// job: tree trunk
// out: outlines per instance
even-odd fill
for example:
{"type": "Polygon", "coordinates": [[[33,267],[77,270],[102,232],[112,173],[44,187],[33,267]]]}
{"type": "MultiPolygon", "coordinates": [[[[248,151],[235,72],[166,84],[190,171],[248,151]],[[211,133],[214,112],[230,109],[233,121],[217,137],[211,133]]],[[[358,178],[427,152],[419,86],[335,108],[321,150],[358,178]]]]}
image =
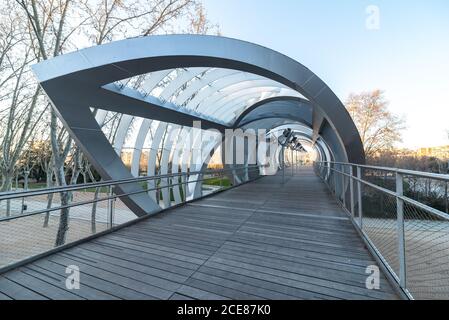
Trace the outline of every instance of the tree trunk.
{"type": "MultiPolygon", "coordinates": [[[[55,246],[60,246],[65,244],[67,231],[69,230],[68,221],[69,223],[69,208],[62,208],[60,214],[60,220],[56,239],[55,246]]],[[[64,186],[66,185],[63,165],[59,165],[57,169],[56,174],[57,179],[60,186],[64,186]]],[[[70,193],[66,191],[60,193],[60,205],[63,207],[68,205],[70,201],[70,193]]]]}
{"type": "Polygon", "coordinates": [[[53,198],[54,194],[53,193],[49,193],[47,197],[47,210],[44,220],[43,228],[47,228],[49,224],[50,211],[51,206],[52,207],[53,198]]]}
{"type": "MultiPolygon", "coordinates": [[[[13,179],[14,174],[12,172],[6,171],[3,174],[4,183],[0,191],[3,192],[10,191],[12,187],[13,179]]],[[[11,200],[9,199],[7,200],[6,201],[6,217],[9,217],[11,214],[11,200]]]]}
{"type": "MultiPolygon", "coordinates": [[[[100,188],[97,187],[95,191],[94,197],[94,201],[92,206],[91,219],[91,228],[92,234],[95,234],[96,232],[96,220],[97,204],[98,197],[99,199],[100,188]]],[[[90,168],[90,165],[86,165],[86,170],[91,182],[95,182],[95,179],[92,172],[90,168]]]]}
{"type": "MultiPolygon", "coordinates": [[[[55,244],[56,248],[58,246],[64,245],[66,241],[67,232],[69,229],[68,223],[69,221],[69,208],[65,208],[61,209],[60,217],[60,221],[59,225],[56,239],[55,244]]],[[[69,204],[69,200],[70,196],[68,192],[60,192],[61,202],[61,206],[66,206],[69,204]]]]}
{"type": "MultiPolygon", "coordinates": [[[[54,193],[49,193],[47,197],[47,211],[44,220],[43,228],[47,228],[49,224],[50,212],[50,208],[52,207],[53,197],[54,197],[54,193]]],[[[47,172],[46,176],[47,176],[46,180],[46,184],[47,188],[51,188],[53,185],[52,181],[53,177],[53,171],[47,168],[47,172]]]]}

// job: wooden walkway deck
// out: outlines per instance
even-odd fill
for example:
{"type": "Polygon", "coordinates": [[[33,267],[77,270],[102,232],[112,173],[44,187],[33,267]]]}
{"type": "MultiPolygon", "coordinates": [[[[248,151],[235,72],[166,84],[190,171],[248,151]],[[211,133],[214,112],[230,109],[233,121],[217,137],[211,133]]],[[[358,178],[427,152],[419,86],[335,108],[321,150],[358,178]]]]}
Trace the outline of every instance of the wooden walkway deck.
{"type": "Polygon", "coordinates": [[[246,299],[397,299],[398,297],[382,275],[380,290],[368,290],[365,286],[367,266],[376,264],[366,249],[348,218],[328,192],[323,183],[315,176],[310,168],[304,168],[293,178],[286,172],[286,182],[283,186],[281,176],[263,178],[256,181],[185,206],[170,210],[164,213],[113,233],[41,259],[0,276],[0,299],[246,299]],[[68,291],[65,286],[66,275],[65,270],[67,265],[77,265],[81,272],[81,290],[68,291]]]}

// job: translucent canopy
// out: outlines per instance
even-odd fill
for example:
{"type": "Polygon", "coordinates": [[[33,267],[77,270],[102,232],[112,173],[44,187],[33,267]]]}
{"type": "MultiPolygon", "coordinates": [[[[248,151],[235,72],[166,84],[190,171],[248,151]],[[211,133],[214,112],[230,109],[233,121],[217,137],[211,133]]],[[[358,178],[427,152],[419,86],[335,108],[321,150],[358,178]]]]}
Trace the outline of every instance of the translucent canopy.
{"type": "Polygon", "coordinates": [[[306,99],[298,92],[276,81],[260,76],[236,70],[217,68],[179,68],[150,73],[136,76],[118,81],[114,83],[119,92],[123,92],[160,105],[172,109],[229,126],[233,125],[236,119],[246,110],[253,105],[268,98],[281,97],[294,97],[306,99]]]}

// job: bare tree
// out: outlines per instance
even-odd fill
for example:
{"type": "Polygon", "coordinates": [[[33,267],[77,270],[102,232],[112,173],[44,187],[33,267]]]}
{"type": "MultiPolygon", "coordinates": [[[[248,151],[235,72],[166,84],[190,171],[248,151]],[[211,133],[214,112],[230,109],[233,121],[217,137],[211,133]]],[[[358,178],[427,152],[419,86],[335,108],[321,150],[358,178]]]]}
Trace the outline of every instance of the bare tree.
{"type": "Polygon", "coordinates": [[[146,36],[165,32],[170,26],[192,10],[197,6],[196,0],[152,0],[144,1],[102,0],[95,3],[91,1],[85,1],[82,6],[86,14],[87,26],[84,31],[93,43],[98,44],[131,37],[146,36]]]}
{"type": "Polygon", "coordinates": [[[351,94],[346,101],[346,107],[355,123],[360,134],[367,158],[371,158],[382,151],[391,150],[397,142],[401,142],[401,132],[405,127],[405,120],[391,113],[388,109],[388,102],[385,100],[383,91],[378,90],[371,92],[365,92],[358,94],[351,94]]]}
{"type": "MultiPolygon", "coordinates": [[[[1,14],[0,18],[0,170],[1,178],[0,191],[7,191],[11,190],[14,177],[18,175],[17,165],[26,145],[43,115],[45,110],[39,108],[40,96],[40,89],[35,83],[29,69],[29,64],[34,61],[31,50],[27,45],[23,33],[19,31],[23,25],[19,15],[11,7],[11,3],[6,2],[1,5],[0,10],[1,14]]],[[[10,215],[10,207],[8,201],[6,215],[10,215]]]]}
{"type": "MultiPolygon", "coordinates": [[[[175,21],[185,19],[187,14],[198,7],[196,0],[148,0],[144,1],[120,0],[64,0],[54,1],[16,0],[26,21],[30,46],[36,60],[45,60],[63,53],[94,44],[100,44],[129,37],[142,36],[165,32],[171,27],[175,21]]],[[[73,146],[71,138],[58,121],[55,112],[51,108],[49,118],[50,142],[51,142],[53,171],[58,185],[64,187],[67,183],[65,169],[68,157],[72,159],[72,174],[68,182],[75,184],[82,169],[77,165],[83,157],[77,146],[73,146]]],[[[61,209],[59,229],[56,240],[56,246],[64,244],[68,228],[69,209],[61,209]]],[[[66,207],[70,200],[70,194],[66,192],[60,192],[61,206],[66,207]]],[[[204,22],[200,22],[196,28],[200,28],[204,22]]],[[[207,22],[203,17],[199,19],[207,22]]]]}
{"type": "Polygon", "coordinates": [[[218,24],[214,24],[207,18],[207,14],[203,4],[201,3],[196,3],[193,11],[189,13],[189,22],[188,26],[186,30],[187,33],[196,34],[211,34],[220,35],[220,28],[218,24]]]}

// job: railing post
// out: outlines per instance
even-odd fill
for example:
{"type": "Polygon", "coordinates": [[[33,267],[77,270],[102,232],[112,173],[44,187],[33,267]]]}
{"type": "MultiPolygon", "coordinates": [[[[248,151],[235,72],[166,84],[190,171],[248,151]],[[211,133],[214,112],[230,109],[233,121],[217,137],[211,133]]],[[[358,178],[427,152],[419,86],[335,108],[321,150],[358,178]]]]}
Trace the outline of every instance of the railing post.
{"type": "Polygon", "coordinates": [[[449,205],[448,188],[448,182],[445,182],[445,212],[449,214],[449,205]]]}
{"type": "Polygon", "coordinates": [[[168,199],[169,207],[173,206],[172,205],[171,194],[172,194],[171,189],[171,181],[170,177],[167,177],[167,181],[168,195],[168,199]]]}
{"type": "Polygon", "coordinates": [[[357,166],[357,174],[358,182],[357,180],[358,196],[358,208],[359,220],[359,224],[361,231],[363,228],[363,217],[362,198],[362,181],[361,183],[362,176],[361,171],[361,167],[357,166]]]}
{"type": "Polygon", "coordinates": [[[406,287],[406,268],[405,245],[405,241],[404,218],[404,201],[399,197],[403,196],[403,174],[396,172],[396,188],[397,210],[397,219],[398,243],[399,265],[399,274],[400,286],[405,289],[406,287]]]}
{"type": "Polygon", "coordinates": [[[330,174],[329,179],[329,183],[331,190],[331,192],[336,198],[337,196],[335,192],[335,176],[336,174],[335,169],[335,165],[332,163],[331,162],[330,169],[329,174],[330,174]]]}
{"type": "Polygon", "coordinates": [[[114,227],[113,226],[113,213],[114,209],[112,195],[113,197],[113,187],[111,184],[108,188],[108,197],[107,210],[108,218],[107,216],[109,227],[110,228],[114,227]]]}
{"type": "Polygon", "coordinates": [[[354,210],[354,189],[353,172],[353,167],[351,164],[349,168],[350,182],[350,207],[351,205],[350,211],[353,218],[354,218],[355,215],[354,210]]]}
{"type": "Polygon", "coordinates": [[[184,176],[184,182],[183,186],[184,188],[184,202],[187,202],[187,194],[189,186],[188,187],[189,173],[186,172],[184,176]]]}
{"type": "Polygon", "coordinates": [[[294,176],[294,171],[295,167],[293,157],[294,159],[293,153],[293,149],[291,149],[291,160],[292,172],[292,176],[294,176]]]}
{"type": "Polygon", "coordinates": [[[285,155],[284,146],[282,146],[282,172],[283,170],[282,175],[282,183],[284,186],[285,182],[285,155]]]}
{"type": "Polygon", "coordinates": [[[340,164],[341,178],[341,194],[343,206],[346,208],[346,204],[345,189],[345,180],[344,169],[344,165],[342,164],[340,164]]]}

